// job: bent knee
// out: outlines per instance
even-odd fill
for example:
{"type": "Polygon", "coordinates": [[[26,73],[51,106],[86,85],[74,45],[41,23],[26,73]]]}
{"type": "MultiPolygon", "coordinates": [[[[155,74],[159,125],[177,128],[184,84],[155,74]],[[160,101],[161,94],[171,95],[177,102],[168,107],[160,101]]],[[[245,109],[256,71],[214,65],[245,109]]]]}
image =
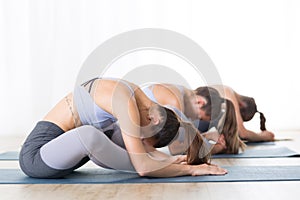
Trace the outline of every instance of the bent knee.
{"type": "Polygon", "coordinates": [[[89,150],[93,149],[97,147],[101,146],[106,143],[109,138],[101,131],[93,126],[89,125],[83,125],[85,126],[78,127],[76,133],[77,133],[82,144],[89,150]]]}

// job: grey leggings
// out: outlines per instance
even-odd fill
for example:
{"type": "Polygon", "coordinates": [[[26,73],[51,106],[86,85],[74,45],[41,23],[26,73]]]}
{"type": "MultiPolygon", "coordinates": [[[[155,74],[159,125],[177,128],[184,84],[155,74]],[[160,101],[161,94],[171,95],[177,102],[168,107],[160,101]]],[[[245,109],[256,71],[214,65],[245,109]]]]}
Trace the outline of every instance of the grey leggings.
{"type": "Polygon", "coordinates": [[[56,125],[50,122],[44,121],[40,121],[30,134],[21,149],[19,163],[23,172],[29,176],[39,178],[59,178],[69,174],[90,160],[94,162],[97,165],[102,167],[131,172],[136,172],[131,162],[127,151],[114,143],[102,132],[94,127],[89,125],[85,125],[66,132],[65,132],[56,125]]]}

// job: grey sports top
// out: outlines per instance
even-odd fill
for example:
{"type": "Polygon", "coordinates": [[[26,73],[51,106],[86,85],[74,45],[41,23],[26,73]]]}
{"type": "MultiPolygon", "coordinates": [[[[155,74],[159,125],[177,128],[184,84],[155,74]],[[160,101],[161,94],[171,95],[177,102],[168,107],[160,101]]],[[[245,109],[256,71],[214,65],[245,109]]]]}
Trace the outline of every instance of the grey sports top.
{"type": "MultiPolygon", "coordinates": [[[[100,78],[95,78],[83,83],[81,86],[77,86],[74,91],[74,103],[76,107],[82,125],[91,125],[104,132],[109,138],[113,140],[113,142],[125,148],[120,129],[117,123],[117,119],[111,114],[99,107],[92,98],[90,94],[92,86],[95,80],[100,79],[100,78]]],[[[118,79],[106,78],[101,78],[105,80],[115,80],[120,82],[127,86],[133,95],[134,91],[126,81],[118,79]]]]}
{"type": "MultiPolygon", "coordinates": [[[[146,94],[149,99],[156,103],[158,103],[157,99],[156,98],[153,93],[153,89],[154,85],[154,84],[147,87],[142,89],[145,94],[146,94]]],[[[183,86],[179,85],[175,85],[179,90],[182,97],[184,96],[184,90],[183,86]]]]}

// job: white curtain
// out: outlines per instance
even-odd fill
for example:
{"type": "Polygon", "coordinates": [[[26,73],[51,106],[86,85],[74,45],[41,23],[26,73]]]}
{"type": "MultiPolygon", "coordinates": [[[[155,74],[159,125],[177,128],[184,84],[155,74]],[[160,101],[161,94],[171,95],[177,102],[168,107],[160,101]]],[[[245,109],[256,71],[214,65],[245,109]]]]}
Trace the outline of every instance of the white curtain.
{"type": "Polygon", "coordinates": [[[295,69],[299,67],[300,25],[300,5],[297,1],[271,0],[261,0],[247,1],[231,0],[227,1],[217,0],[213,1],[151,0],[109,0],[105,1],[91,0],[1,0],[0,5],[0,87],[1,94],[0,103],[0,134],[28,134],[35,124],[39,120],[68,92],[72,90],[81,65],[90,52],[103,42],[113,36],[126,31],[139,28],[162,28],[172,30],[183,34],[195,41],[208,53],[217,67],[224,83],[231,86],[241,93],[255,97],[259,107],[266,114],[269,126],[275,129],[300,128],[298,123],[299,103],[299,79],[295,69]]]}

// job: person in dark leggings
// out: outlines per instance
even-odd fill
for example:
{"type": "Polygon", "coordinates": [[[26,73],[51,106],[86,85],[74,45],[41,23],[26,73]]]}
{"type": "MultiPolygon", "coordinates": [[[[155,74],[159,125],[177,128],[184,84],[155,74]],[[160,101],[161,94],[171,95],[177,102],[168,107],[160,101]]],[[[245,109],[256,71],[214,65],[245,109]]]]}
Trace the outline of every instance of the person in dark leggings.
{"type": "Polygon", "coordinates": [[[23,144],[19,156],[19,163],[22,170],[27,176],[38,178],[60,178],[66,176],[90,160],[101,167],[137,173],[141,176],[160,177],[170,177],[186,175],[224,174],[228,171],[217,166],[208,164],[209,153],[201,136],[191,123],[183,122],[174,112],[151,101],[138,86],[124,80],[97,78],[89,81],[75,88],[74,92],[70,93],[57,103],[53,109],[36,125],[23,144]],[[190,136],[190,146],[186,155],[170,156],[156,150],[167,145],[177,137],[179,127],[184,128],[186,133],[190,136]]]}

